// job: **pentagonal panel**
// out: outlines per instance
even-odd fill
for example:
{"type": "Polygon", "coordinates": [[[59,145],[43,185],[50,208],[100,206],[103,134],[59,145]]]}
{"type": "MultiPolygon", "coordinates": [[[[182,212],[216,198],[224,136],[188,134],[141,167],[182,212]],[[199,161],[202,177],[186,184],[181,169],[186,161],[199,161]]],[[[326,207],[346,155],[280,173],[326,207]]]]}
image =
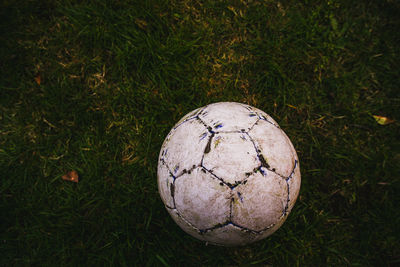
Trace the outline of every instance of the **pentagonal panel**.
{"type": "Polygon", "coordinates": [[[165,161],[173,175],[177,176],[201,163],[203,152],[208,141],[208,137],[210,134],[203,124],[194,119],[185,122],[175,129],[164,142],[160,155],[160,158],[165,161]]]}
{"type": "Polygon", "coordinates": [[[283,131],[272,124],[264,120],[259,120],[255,126],[248,133],[252,139],[259,152],[260,158],[261,156],[270,167],[270,169],[275,169],[275,171],[283,176],[289,176],[294,166],[295,159],[295,151],[289,139],[283,131]]]}
{"type": "Polygon", "coordinates": [[[175,207],[174,206],[173,197],[173,178],[165,163],[160,162],[158,165],[158,170],[157,174],[158,178],[158,189],[161,197],[165,205],[171,208],[175,207]]]}
{"type": "Polygon", "coordinates": [[[208,148],[205,152],[203,162],[203,166],[209,170],[214,174],[228,183],[233,184],[238,181],[242,181],[247,178],[246,173],[251,172],[260,165],[255,148],[248,135],[244,133],[220,133],[214,135],[209,144],[208,148]]]}
{"type": "Polygon", "coordinates": [[[287,200],[287,185],[285,180],[275,173],[267,170],[265,170],[263,175],[260,171],[255,173],[249,177],[246,184],[240,185],[233,189],[232,196],[234,200],[232,204],[232,221],[237,224],[255,231],[260,231],[278,222],[285,208],[287,200]]]}
{"type": "Polygon", "coordinates": [[[201,112],[200,112],[199,116],[208,126],[212,127],[214,131],[239,131],[243,130],[245,131],[249,130],[254,123],[258,120],[257,114],[246,107],[245,105],[237,103],[231,102],[222,102],[209,105],[201,112]]]}
{"type": "Polygon", "coordinates": [[[188,173],[184,174],[175,180],[175,204],[177,209],[184,217],[188,221],[196,227],[200,229],[205,229],[213,227],[219,224],[223,223],[229,219],[230,211],[230,189],[215,178],[212,175],[201,168],[197,168],[188,173]]]}
{"type": "Polygon", "coordinates": [[[253,242],[257,236],[257,234],[243,229],[236,226],[230,223],[220,228],[217,228],[203,234],[204,238],[208,241],[218,245],[229,246],[236,246],[245,245],[253,242]]]}
{"type": "Polygon", "coordinates": [[[289,188],[289,201],[288,212],[290,212],[294,205],[296,201],[299,194],[301,181],[300,166],[298,161],[296,161],[295,166],[295,170],[294,168],[293,172],[289,178],[288,182],[289,188]]]}

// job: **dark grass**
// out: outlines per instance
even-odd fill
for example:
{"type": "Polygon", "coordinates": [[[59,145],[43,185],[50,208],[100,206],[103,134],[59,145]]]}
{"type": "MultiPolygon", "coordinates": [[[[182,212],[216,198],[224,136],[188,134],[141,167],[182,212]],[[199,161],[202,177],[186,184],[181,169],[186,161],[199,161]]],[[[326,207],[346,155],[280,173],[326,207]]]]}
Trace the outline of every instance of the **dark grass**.
{"type": "Polygon", "coordinates": [[[289,1],[2,1],[0,9],[0,198],[0,266],[163,265],[193,265],[354,266],[394,266],[400,264],[399,234],[400,214],[399,204],[400,145],[399,141],[400,75],[400,5],[398,1],[289,1]],[[300,159],[302,178],[300,197],[286,223],[271,237],[249,246],[238,248],[207,246],[184,233],[170,218],[158,195],[156,180],[157,159],[160,147],[170,128],[186,113],[200,106],[217,101],[236,101],[251,104],[265,111],[275,118],[294,143],[300,159]],[[63,181],[60,176],[72,169],[79,171],[81,181],[77,184],[63,181]],[[376,123],[371,115],[387,116],[397,121],[384,127],[376,123]],[[41,79],[40,86],[35,80],[39,75],[41,79]]]}

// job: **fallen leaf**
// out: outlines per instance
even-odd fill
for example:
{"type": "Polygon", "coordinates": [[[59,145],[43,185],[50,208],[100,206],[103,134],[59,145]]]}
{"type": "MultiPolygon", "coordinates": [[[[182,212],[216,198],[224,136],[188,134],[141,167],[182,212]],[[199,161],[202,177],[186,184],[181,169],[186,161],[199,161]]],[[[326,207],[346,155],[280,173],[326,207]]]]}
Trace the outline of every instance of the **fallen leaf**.
{"type": "Polygon", "coordinates": [[[34,78],[35,82],[39,85],[41,84],[41,78],[40,74],[37,74],[34,78]]]}
{"type": "Polygon", "coordinates": [[[372,115],[378,124],[383,125],[385,125],[395,122],[395,120],[382,116],[376,115],[372,115]]]}
{"type": "Polygon", "coordinates": [[[66,174],[65,173],[62,177],[63,180],[70,181],[77,183],[79,181],[79,177],[78,174],[75,170],[70,170],[72,171],[68,171],[66,174]]]}
{"type": "Polygon", "coordinates": [[[141,19],[137,18],[135,20],[135,24],[141,28],[141,29],[145,30],[147,26],[147,22],[141,19]]]}

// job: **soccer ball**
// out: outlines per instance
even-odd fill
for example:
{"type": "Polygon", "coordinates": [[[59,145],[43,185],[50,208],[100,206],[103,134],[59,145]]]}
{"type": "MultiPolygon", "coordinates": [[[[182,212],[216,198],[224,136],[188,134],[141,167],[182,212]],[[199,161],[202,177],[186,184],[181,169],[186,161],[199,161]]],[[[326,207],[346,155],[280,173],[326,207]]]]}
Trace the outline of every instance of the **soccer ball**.
{"type": "Polygon", "coordinates": [[[261,110],[248,105],[232,102],[220,102],[201,107],[187,114],[170,131],[161,148],[158,164],[158,189],[166,208],[173,219],[183,230],[194,237],[212,244],[227,246],[245,245],[262,239],[272,234],[283,224],[294,205],[299,193],[301,180],[299,162],[296,152],[289,138],[272,118],[261,110]]]}

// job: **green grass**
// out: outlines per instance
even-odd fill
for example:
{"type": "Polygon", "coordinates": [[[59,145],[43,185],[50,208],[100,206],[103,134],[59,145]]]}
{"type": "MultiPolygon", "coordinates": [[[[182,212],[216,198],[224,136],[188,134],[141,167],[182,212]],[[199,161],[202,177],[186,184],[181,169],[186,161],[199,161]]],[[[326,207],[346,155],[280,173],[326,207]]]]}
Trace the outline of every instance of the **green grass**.
{"type": "Polygon", "coordinates": [[[156,0],[134,1],[31,1],[7,0],[0,4],[0,252],[0,266],[133,266],[190,266],[194,265],[211,266],[394,266],[400,264],[400,213],[399,204],[400,144],[399,140],[400,100],[400,4],[397,0],[355,1],[178,1],[156,0]],[[246,247],[230,248],[207,246],[184,233],[170,218],[157,192],[156,173],[159,149],[170,128],[186,113],[198,107],[217,101],[235,101],[251,104],[269,113],[287,133],[298,151],[302,174],[302,186],[299,199],[285,224],[271,237],[246,247]],[[61,177],[67,170],[78,170],[81,180],[78,184],[63,181],[61,177]],[[386,116],[397,121],[383,126],[376,123],[372,115],[386,116]]]}

